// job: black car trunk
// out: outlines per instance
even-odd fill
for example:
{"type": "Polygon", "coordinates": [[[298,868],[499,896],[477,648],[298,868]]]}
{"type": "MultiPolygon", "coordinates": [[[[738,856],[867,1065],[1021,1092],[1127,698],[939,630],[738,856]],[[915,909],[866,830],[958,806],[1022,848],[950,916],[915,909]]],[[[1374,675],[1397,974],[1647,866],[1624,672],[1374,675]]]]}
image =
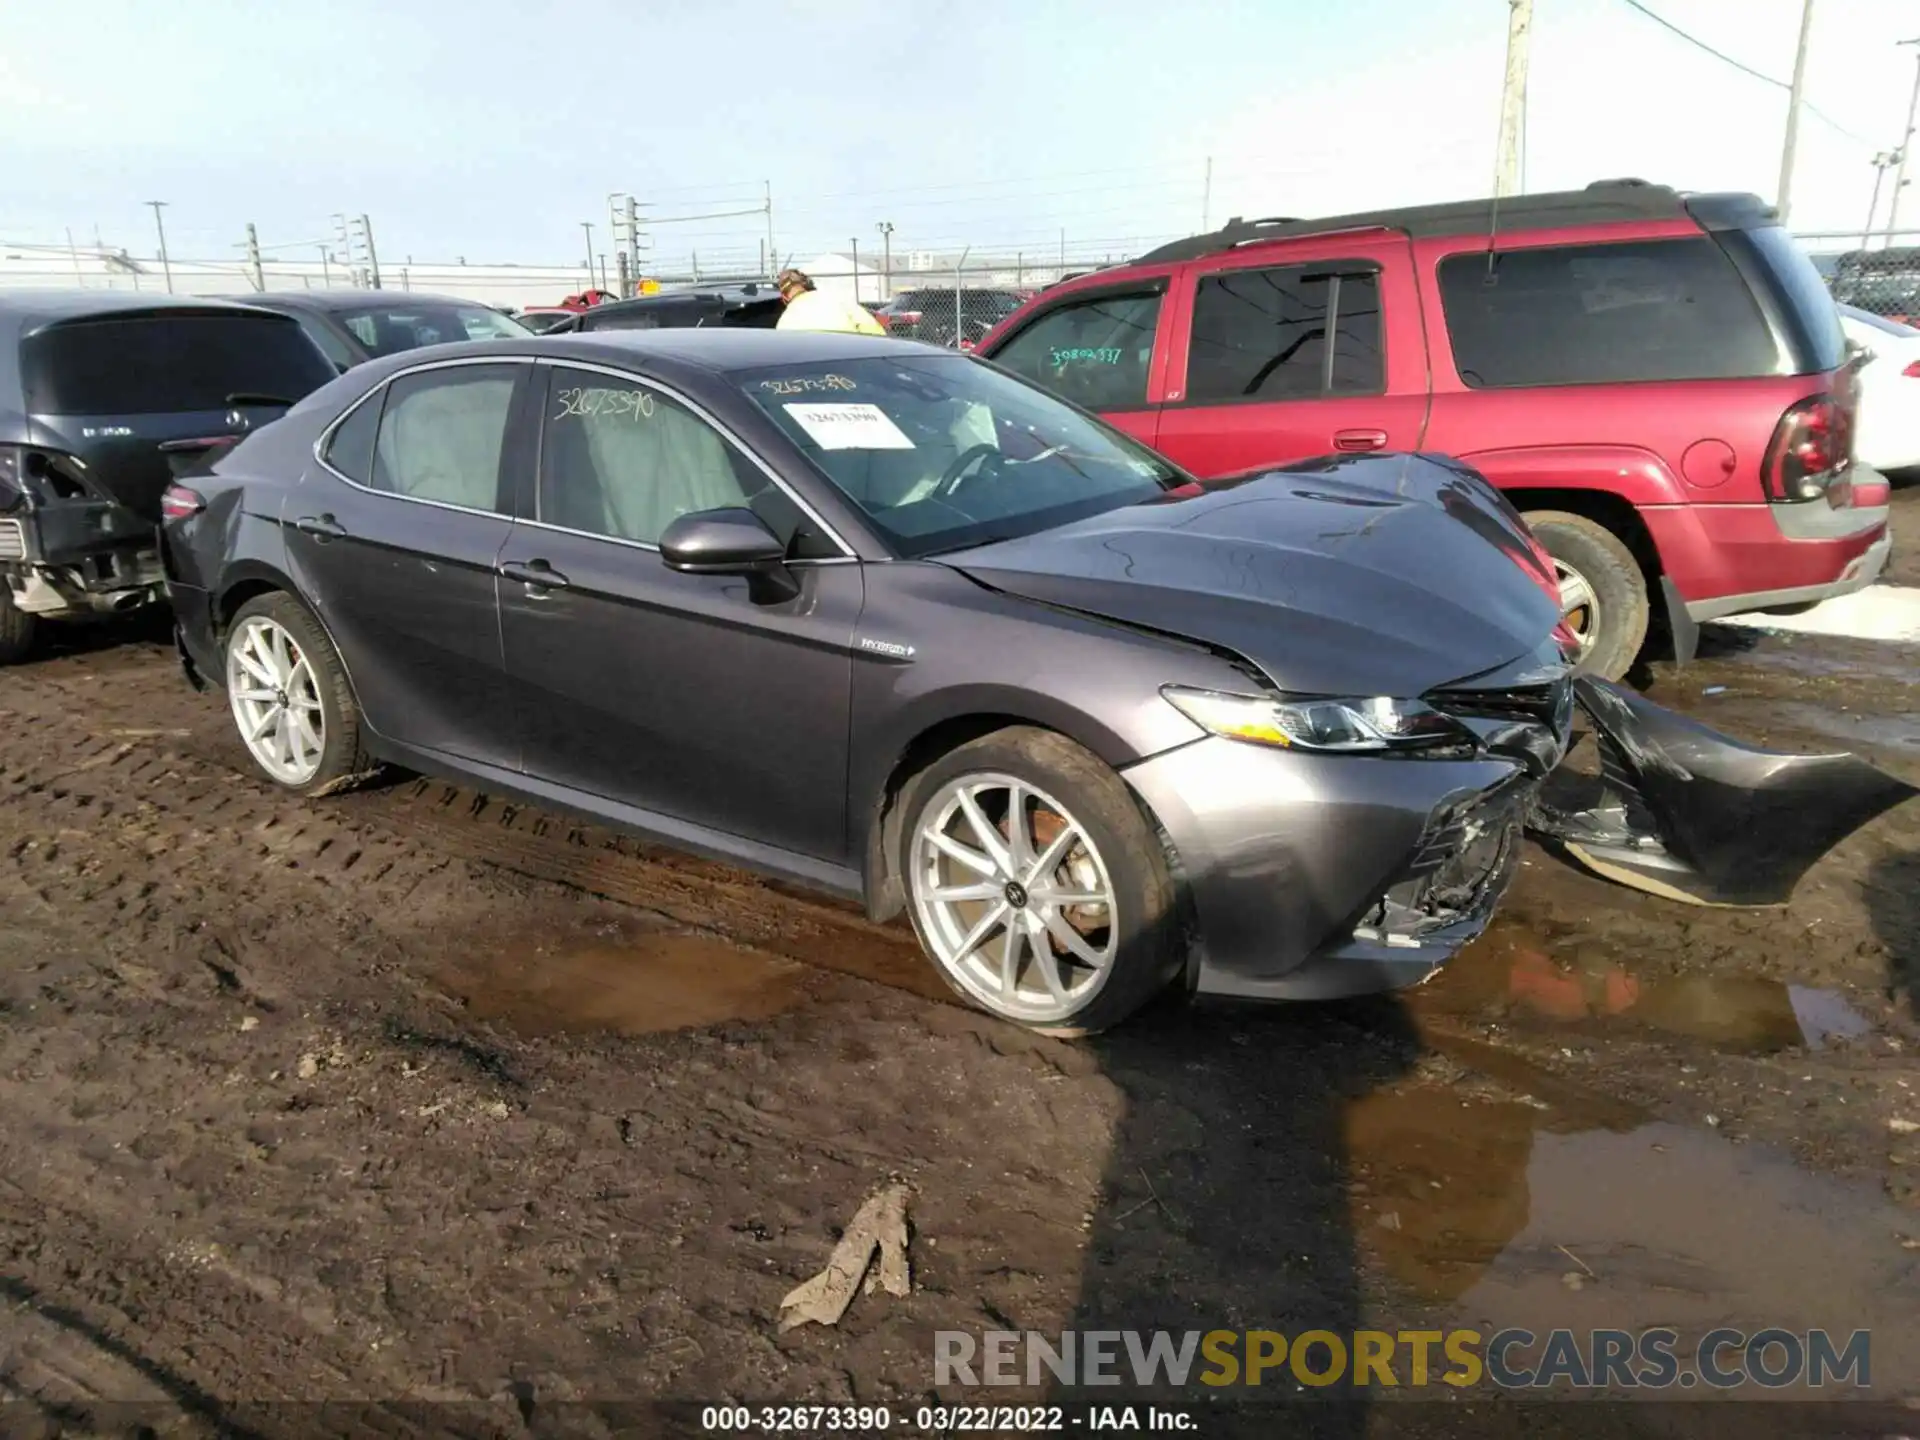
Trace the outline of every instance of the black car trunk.
{"type": "Polygon", "coordinates": [[[183,441],[236,436],[276,418],[293,403],[336,376],[333,368],[293,319],[261,311],[172,309],[128,312],[51,324],[22,340],[21,365],[24,395],[36,445],[67,458],[59,467],[69,484],[94,499],[110,501],[153,523],[160,519],[160,498],[175,469],[166,448],[183,441]]]}

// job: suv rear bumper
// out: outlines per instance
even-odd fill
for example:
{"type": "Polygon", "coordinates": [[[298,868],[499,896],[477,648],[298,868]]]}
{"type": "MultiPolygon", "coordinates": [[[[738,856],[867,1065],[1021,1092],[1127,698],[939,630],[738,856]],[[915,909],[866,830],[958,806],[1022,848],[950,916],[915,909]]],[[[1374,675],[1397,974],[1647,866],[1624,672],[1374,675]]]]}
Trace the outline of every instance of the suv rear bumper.
{"type": "Polygon", "coordinates": [[[1743,613],[1816,603],[1860,590],[1873,583],[1885,569],[1891,554],[1892,538],[1890,530],[1882,528],[1878,538],[1846,564],[1841,574],[1833,580],[1811,585],[1748,593],[1687,602],[1686,607],[1689,617],[1697,623],[1743,613]]]}
{"type": "MultiPolygon", "coordinates": [[[[1818,602],[1871,585],[1884,569],[1890,552],[1889,506],[1884,503],[1836,508],[1817,502],[1794,504],[1734,504],[1642,507],[1639,512],[1658,550],[1665,580],[1687,615],[1695,623],[1754,610],[1818,602]]],[[[1883,498],[1885,482],[1871,471],[1856,476],[1857,490],[1883,498]]]]}

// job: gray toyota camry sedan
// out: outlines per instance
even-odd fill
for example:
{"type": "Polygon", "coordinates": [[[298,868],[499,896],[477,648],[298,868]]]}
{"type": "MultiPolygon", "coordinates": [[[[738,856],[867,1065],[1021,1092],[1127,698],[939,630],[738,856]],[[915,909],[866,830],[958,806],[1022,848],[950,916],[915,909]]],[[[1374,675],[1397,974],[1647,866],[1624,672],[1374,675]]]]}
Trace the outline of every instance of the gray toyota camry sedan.
{"type": "Polygon", "coordinates": [[[1568,667],[1550,564],[1501,495],[1466,467],[1424,455],[1342,457],[1202,484],[1117,430],[983,362],[907,342],[856,336],[689,330],[515,339],[404,354],[362,365],[187,476],[167,494],[164,556],[188,678],[221,690],[252,762],[276,785],[318,796],[386,764],[441,774],[865,902],[877,919],[907,913],[934,966],[963,998],[1005,1019],[1063,1032],[1111,1026],[1174,981],[1250,998],[1330,998],[1416,983],[1483,928],[1513,871],[1525,829],[1598,872],[1686,900],[1775,903],[1835,840],[1911,792],[1849,756],[1785,757],[1750,749],[1568,667]],[[1561,766],[1576,733],[1593,733],[1598,767],[1561,766]]]}

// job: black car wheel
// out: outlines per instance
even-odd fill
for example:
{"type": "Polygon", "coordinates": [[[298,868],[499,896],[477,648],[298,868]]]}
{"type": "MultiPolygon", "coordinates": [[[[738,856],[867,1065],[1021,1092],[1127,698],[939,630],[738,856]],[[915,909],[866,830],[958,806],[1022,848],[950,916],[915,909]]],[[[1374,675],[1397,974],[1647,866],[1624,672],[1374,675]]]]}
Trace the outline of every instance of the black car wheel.
{"type": "Polygon", "coordinates": [[[31,654],[36,637],[37,623],[34,616],[18,609],[4,580],[0,580],[0,665],[16,663],[25,659],[31,654]]]}
{"type": "Polygon", "coordinates": [[[1637,658],[1645,642],[1650,618],[1650,599],[1646,578],[1630,549],[1611,531],[1596,521],[1569,512],[1537,511],[1524,515],[1528,525],[1554,562],[1560,585],[1562,617],[1579,643],[1578,669],[1615,681],[1624,676],[1637,658]]]}
{"type": "Polygon", "coordinates": [[[1054,1034],[1087,1034],[1113,1026],[1142,1006],[1182,971],[1186,940],[1167,859],[1156,832],[1122,780],[1096,757],[1062,736],[1038,729],[1014,728],[996,732],[953,751],[916,776],[903,799],[901,870],[915,931],[945,981],[965,1000],[1001,1018],[1054,1034]]]}
{"type": "Polygon", "coordinates": [[[362,747],[359,712],[341,660],[317,620],[292,596],[277,592],[252,598],[235,613],[225,639],[225,687],[238,734],[258,768],[279,786],[304,795],[331,793],[374,768],[362,747]]]}

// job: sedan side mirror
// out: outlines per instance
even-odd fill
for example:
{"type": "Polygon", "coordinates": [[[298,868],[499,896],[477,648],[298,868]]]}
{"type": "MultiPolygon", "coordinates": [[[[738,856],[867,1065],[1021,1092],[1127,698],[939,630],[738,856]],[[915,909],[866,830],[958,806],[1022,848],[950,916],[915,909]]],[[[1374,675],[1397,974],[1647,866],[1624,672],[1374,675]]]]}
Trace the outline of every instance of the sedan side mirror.
{"type": "Polygon", "coordinates": [[[688,513],[675,519],[661,535],[659,545],[663,561],[669,569],[688,574],[744,576],[750,580],[749,594],[759,604],[790,598],[799,591],[785,568],[786,546],[754,511],[741,506],[688,513]]]}

